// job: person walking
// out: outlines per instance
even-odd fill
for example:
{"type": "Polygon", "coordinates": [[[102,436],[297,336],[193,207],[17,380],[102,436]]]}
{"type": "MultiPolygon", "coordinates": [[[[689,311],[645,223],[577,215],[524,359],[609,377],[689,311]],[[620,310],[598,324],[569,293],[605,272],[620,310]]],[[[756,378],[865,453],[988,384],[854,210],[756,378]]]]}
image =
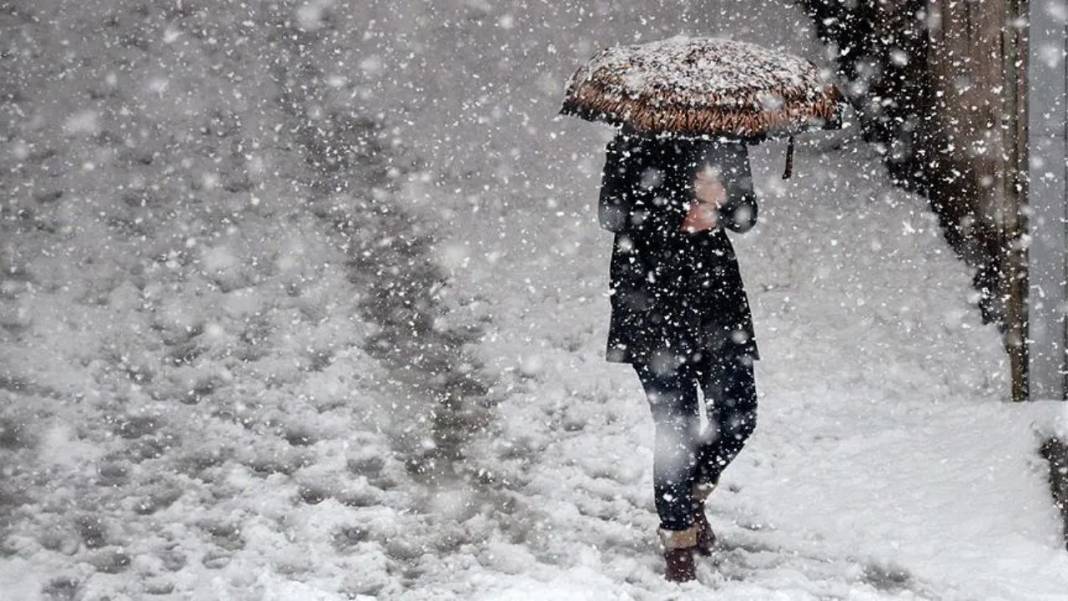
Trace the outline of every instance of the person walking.
{"type": "Polygon", "coordinates": [[[608,146],[599,201],[599,225],[615,234],[610,270],[611,316],[606,359],[633,365],[647,397],[655,425],[654,492],[669,581],[695,579],[694,552],[710,554],[715,538],[704,511],[705,500],[755,429],[757,403],[753,366],[760,357],[738,263],[726,229],[741,234],[756,225],[757,210],[746,146],[779,137],[788,138],[783,178],[792,176],[794,137],[804,132],[840,128],[847,105],[844,95],[819,67],[802,57],[738,40],[680,35],[660,40],[603,48],[575,70],[566,86],[560,113],[621,128],[608,146]],[[700,426],[698,388],[703,398],[710,426],[703,432],[700,426]]]}
{"type": "Polygon", "coordinates": [[[715,539],[705,513],[705,502],[726,467],[736,457],[755,427],[757,404],[753,362],[759,358],[750,311],[735,253],[725,230],[743,234],[756,224],[757,208],[745,143],[737,140],[667,135],[641,135],[626,127],[608,144],[598,207],[599,225],[615,235],[610,265],[611,317],[606,354],[607,361],[631,363],[645,392],[655,425],[654,493],[668,581],[685,581],[695,579],[695,553],[710,555],[715,539]],[[703,396],[709,427],[703,431],[700,425],[698,388],[703,396]]]}

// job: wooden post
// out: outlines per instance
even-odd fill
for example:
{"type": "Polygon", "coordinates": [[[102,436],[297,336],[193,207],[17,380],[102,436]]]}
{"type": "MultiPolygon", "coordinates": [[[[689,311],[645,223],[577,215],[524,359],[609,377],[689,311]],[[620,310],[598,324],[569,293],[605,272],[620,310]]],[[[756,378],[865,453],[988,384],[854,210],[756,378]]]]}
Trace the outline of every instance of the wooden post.
{"type": "Polygon", "coordinates": [[[965,234],[983,249],[988,262],[1003,323],[1003,342],[1010,359],[1011,399],[1020,401],[1028,399],[1027,248],[1023,242],[1026,231],[1027,115],[1027,47],[1026,24],[1027,0],[986,0],[982,2],[939,2],[930,0],[927,7],[931,12],[927,61],[930,71],[930,86],[933,97],[932,126],[921,132],[921,146],[939,157],[940,173],[931,184],[937,196],[963,205],[953,212],[970,218],[965,234]]]}
{"type": "Polygon", "coordinates": [[[1029,40],[1027,21],[1029,8],[1027,0],[1005,0],[1001,33],[1002,80],[1004,84],[1002,133],[1005,147],[1001,158],[1004,162],[1004,176],[1001,181],[1005,215],[1004,240],[1008,294],[1006,333],[1012,380],[1011,396],[1014,401],[1025,401],[1030,399],[1029,356],[1029,314],[1028,310],[1029,276],[1029,246],[1025,243],[1029,228],[1027,207],[1028,201],[1029,158],[1028,149],[1028,88],[1029,40]]]}

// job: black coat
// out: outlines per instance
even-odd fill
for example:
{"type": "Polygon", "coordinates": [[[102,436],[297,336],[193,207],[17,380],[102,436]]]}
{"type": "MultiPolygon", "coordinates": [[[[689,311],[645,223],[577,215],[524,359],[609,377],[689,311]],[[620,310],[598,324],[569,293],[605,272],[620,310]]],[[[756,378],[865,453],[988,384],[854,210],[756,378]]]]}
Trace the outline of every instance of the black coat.
{"type": "Polygon", "coordinates": [[[735,253],[723,227],[742,233],[754,226],[758,213],[745,143],[675,138],[653,138],[621,133],[608,145],[599,203],[599,225],[616,234],[610,266],[611,318],[607,350],[608,361],[633,363],[689,360],[694,361],[727,353],[739,353],[759,360],[750,311],[735,253]],[[727,195],[715,228],[697,233],[682,232],[681,226],[693,197],[695,172],[711,164],[722,172],[727,195]]]}

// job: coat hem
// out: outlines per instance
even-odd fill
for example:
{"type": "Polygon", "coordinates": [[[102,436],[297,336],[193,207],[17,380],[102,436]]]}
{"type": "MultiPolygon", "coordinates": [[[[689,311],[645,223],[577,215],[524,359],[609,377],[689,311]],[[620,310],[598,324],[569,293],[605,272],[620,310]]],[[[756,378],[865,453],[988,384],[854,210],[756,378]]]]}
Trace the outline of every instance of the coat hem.
{"type": "MultiPolygon", "coordinates": [[[[624,349],[616,348],[609,348],[605,354],[605,361],[610,363],[629,364],[634,365],[646,363],[642,358],[633,356],[624,349]]],[[[753,361],[762,360],[758,349],[754,345],[744,347],[733,352],[735,356],[747,356],[753,361]]]]}

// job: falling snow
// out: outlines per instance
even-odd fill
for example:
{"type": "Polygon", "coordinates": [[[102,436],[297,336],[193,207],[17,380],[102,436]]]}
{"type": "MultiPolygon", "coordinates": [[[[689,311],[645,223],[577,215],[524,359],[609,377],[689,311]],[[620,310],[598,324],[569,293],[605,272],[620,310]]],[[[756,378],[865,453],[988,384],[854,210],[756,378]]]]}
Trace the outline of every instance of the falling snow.
{"type": "Polygon", "coordinates": [[[788,1],[618,2],[347,0],[207,1],[43,0],[0,4],[0,576],[0,600],[237,599],[493,599],[1053,600],[1068,591],[1068,560],[1038,447],[1050,435],[1068,436],[1063,403],[1008,404],[1008,364],[996,325],[982,322],[970,268],[951,251],[926,200],[893,185],[879,149],[853,127],[799,138],[793,179],[781,180],[784,143],[770,141],[749,150],[761,215],[753,231],[733,236],[761,347],[758,428],[710,500],[709,516],[721,544],[690,584],[665,583],[652,494],[653,424],[633,369],[604,361],[611,238],[597,226],[597,195],[610,127],[556,116],[569,74],[601,48],[685,35],[728,37],[803,56],[831,73],[834,52],[817,41],[810,18],[788,1]]]}

